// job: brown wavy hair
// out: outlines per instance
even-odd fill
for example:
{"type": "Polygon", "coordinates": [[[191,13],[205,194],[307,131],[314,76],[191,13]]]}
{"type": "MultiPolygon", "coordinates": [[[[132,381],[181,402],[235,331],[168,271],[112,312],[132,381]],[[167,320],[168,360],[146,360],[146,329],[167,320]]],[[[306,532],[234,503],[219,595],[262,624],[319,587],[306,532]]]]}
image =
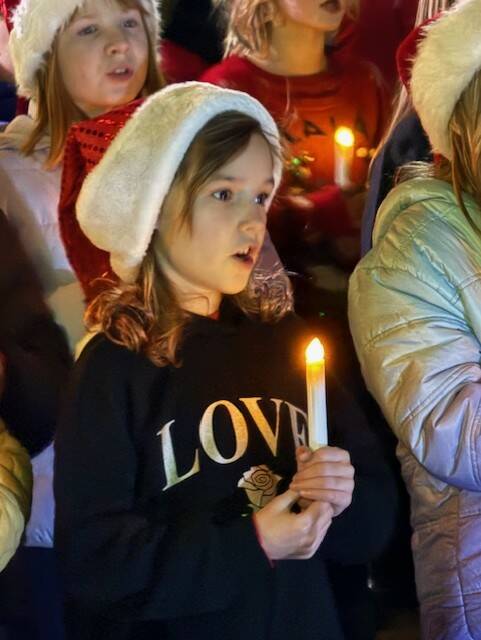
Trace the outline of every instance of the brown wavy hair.
{"type": "MultiPolygon", "coordinates": [[[[57,51],[58,33],[51,48],[45,59],[45,64],[40,67],[36,75],[36,111],[33,129],[22,148],[22,152],[27,156],[32,154],[41,138],[47,134],[50,136],[50,148],[46,163],[46,168],[54,168],[61,160],[69,128],[74,122],[88,118],[75,104],[66,90],[60,70],[57,51]]],[[[145,9],[135,0],[114,0],[122,7],[127,9],[134,8],[140,10],[143,26],[147,37],[149,53],[146,81],[142,92],[145,96],[150,95],[163,87],[165,83],[158,66],[155,47],[145,20],[145,9]]],[[[65,27],[76,17],[76,10],[65,27]]]]}
{"type": "MultiPolygon", "coordinates": [[[[221,17],[227,26],[226,36],[224,42],[224,57],[234,54],[243,55],[255,54],[261,57],[268,57],[272,26],[278,18],[275,0],[213,0],[214,6],[221,11],[221,17]]],[[[357,17],[359,9],[359,0],[348,0],[346,14],[353,19],[357,17]]]]}
{"type": "MultiPolygon", "coordinates": [[[[160,266],[154,251],[155,231],[150,246],[144,259],[136,283],[128,285],[124,283],[108,288],[93,300],[86,312],[86,324],[89,329],[103,332],[114,342],[134,351],[144,353],[156,366],[179,365],[178,351],[186,328],[191,317],[178,303],[173,287],[160,266]]],[[[178,168],[171,186],[161,208],[160,215],[172,215],[191,229],[193,207],[197,194],[210,177],[226,163],[246,148],[252,135],[260,134],[266,141],[274,157],[279,153],[277,148],[262,129],[257,120],[238,112],[226,112],[216,116],[201,129],[193,141],[178,168]]],[[[267,271],[255,266],[245,290],[236,295],[228,296],[243,313],[266,322],[276,322],[292,309],[292,293],[290,284],[282,265],[278,263],[267,271]]]]}

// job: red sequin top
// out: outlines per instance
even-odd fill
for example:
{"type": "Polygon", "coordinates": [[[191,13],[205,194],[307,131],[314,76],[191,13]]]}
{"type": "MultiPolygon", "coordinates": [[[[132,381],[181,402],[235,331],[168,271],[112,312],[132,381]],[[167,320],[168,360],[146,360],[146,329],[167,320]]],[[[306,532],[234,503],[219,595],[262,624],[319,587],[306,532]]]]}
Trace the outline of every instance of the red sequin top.
{"type": "Polygon", "coordinates": [[[95,167],[102,158],[110,143],[143,101],[139,99],[93,119],[81,121],[73,125],[69,132],[64,155],[59,208],[59,220],[60,230],[68,258],[81,284],[88,302],[100,292],[104,285],[97,279],[105,277],[116,282],[117,278],[110,268],[109,253],[96,248],[83,233],[78,223],[75,211],[76,202],[85,178],[95,167]]]}

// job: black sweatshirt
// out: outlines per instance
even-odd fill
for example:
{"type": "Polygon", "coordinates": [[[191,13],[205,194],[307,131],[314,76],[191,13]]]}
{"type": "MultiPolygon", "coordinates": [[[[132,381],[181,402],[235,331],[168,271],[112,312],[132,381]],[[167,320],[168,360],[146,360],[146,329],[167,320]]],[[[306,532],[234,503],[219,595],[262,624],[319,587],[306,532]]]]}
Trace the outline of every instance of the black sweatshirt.
{"type": "Polygon", "coordinates": [[[347,563],[364,562],[381,550],[392,527],[394,490],[389,475],[363,418],[341,389],[331,383],[328,399],[331,442],[349,445],[349,432],[356,447],[350,452],[357,470],[356,489],[352,506],[335,520],[319,551],[312,560],[278,562],[272,569],[257,540],[251,517],[253,504],[261,505],[274,491],[283,492],[295,470],[294,447],[306,441],[306,398],[303,353],[307,338],[299,319],[290,315],[274,326],[252,321],[226,305],[219,321],[195,316],[181,350],[182,367],[155,367],[148,359],[98,336],[88,345],[77,364],[56,440],[55,494],[56,498],[56,545],[65,582],[68,639],[209,638],[280,640],[294,638],[337,640],[342,636],[324,564],[325,558],[347,563]]]}

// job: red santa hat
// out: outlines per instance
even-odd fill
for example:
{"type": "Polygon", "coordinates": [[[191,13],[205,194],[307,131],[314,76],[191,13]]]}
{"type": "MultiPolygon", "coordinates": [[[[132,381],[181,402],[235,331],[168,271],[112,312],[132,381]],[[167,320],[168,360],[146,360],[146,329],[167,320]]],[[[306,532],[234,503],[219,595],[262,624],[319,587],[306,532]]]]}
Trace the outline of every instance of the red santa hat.
{"type": "MultiPolygon", "coordinates": [[[[18,87],[17,94],[27,98],[34,98],[36,85],[35,79],[37,71],[45,62],[45,56],[50,50],[56,35],[61,28],[66,25],[76,10],[82,7],[86,0],[21,0],[13,13],[13,29],[10,36],[9,47],[18,87]]],[[[145,11],[146,23],[153,46],[158,51],[160,23],[160,17],[157,0],[138,0],[139,6],[145,11]]],[[[10,0],[3,0],[7,5],[12,4],[10,0]]]]}
{"type": "Polygon", "coordinates": [[[170,86],[147,98],[114,139],[96,168],[85,179],[77,203],[77,216],[81,229],[93,244],[110,254],[110,261],[113,271],[125,282],[135,282],[157,222],[163,201],[169,190],[179,165],[198,132],[216,115],[229,111],[238,111],[257,120],[266,134],[280,153],[274,159],[273,175],[276,189],[281,181],[282,164],[278,129],[271,115],[258,101],[242,92],[225,89],[205,83],[188,82],[170,86]]]}
{"type": "Polygon", "coordinates": [[[441,15],[440,14],[427,20],[413,29],[400,44],[396,52],[396,63],[399,77],[405,88],[409,91],[413,64],[418,51],[418,46],[424,37],[426,27],[437,19],[441,15]]]}
{"type": "Polygon", "coordinates": [[[449,123],[456,105],[462,94],[481,67],[481,0],[459,0],[454,6],[423,27],[422,36],[418,43],[411,74],[410,89],[413,105],[430,140],[434,152],[442,155],[449,159],[453,158],[449,131],[449,123]]]}
{"type": "Polygon", "coordinates": [[[91,299],[100,292],[105,285],[98,278],[117,279],[110,267],[109,254],[93,245],[79,227],[75,211],[76,202],[83,183],[86,177],[96,166],[117,134],[145,99],[140,99],[92,119],[78,122],[71,127],[65,146],[59,206],[59,221],[61,234],[68,258],[84,291],[87,300],[91,299]]]}
{"type": "Polygon", "coordinates": [[[0,10],[3,16],[7,26],[8,30],[11,31],[13,27],[13,24],[11,20],[12,13],[18,4],[20,0],[0,0],[0,10]]]}

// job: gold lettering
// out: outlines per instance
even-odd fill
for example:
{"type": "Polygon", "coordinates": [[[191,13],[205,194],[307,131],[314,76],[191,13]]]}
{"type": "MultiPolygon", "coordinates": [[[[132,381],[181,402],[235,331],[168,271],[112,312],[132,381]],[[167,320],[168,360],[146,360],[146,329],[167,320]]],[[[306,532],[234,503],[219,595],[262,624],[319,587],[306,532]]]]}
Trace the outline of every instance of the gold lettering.
{"type": "Polygon", "coordinates": [[[307,446],[307,414],[296,406],[286,401],[284,403],[288,406],[290,417],[291,425],[295,446],[307,446]]]}
{"type": "Polygon", "coordinates": [[[221,400],[210,405],[205,412],[202,418],[199,429],[200,440],[207,455],[215,462],[222,464],[227,464],[232,463],[239,459],[245,453],[248,443],[248,435],[247,424],[239,409],[235,405],[230,402],[221,400]],[[234,431],[236,440],[236,449],[232,458],[224,458],[220,452],[215,440],[213,419],[215,411],[219,407],[224,407],[228,411],[234,431]]]}
{"type": "Polygon", "coordinates": [[[166,476],[167,483],[163,490],[164,491],[170,488],[196,474],[200,471],[199,456],[199,452],[196,448],[194,463],[190,471],[179,477],[170,429],[176,420],[173,420],[165,424],[156,435],[161,437],[161,443],[165,476],[166,476]]]}
{"type": "Polygon", "coordinates": [[[240,401],[244,403],[271,451],[273,455],[277,455],[277,449],[279,432],[280,416],[280,408],[283,401],[276,399],[270,399],[274,402],[276,409],[276,422],[274,431],[273,431],[259,405],[260,398],[240,398],[240,401]]]}

